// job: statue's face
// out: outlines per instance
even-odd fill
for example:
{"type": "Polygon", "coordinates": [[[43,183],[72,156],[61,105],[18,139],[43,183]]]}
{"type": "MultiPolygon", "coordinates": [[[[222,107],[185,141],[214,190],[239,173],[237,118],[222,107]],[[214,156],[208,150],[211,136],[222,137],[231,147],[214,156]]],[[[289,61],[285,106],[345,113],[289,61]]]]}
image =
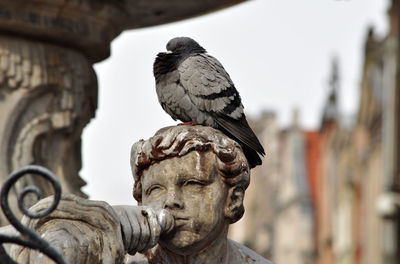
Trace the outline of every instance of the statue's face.
{"type": "Polygon", "coordinates": [[[176,226],[174,231],[169,235],[161,239],[160,244],[172,251],[179,254],[189,254],[204,248],[220,236],[227,230],[228,222],[224,214],[224,210],[227,198],[228,188],[221,180],[217,171],[215,154],[211,152],[203,152],[191,151],[187,155],[164,160],[159,163],[153,165],[142,173],[142,204],[158,209],[163,208],[169,210],[174,217],[176,226]]]}

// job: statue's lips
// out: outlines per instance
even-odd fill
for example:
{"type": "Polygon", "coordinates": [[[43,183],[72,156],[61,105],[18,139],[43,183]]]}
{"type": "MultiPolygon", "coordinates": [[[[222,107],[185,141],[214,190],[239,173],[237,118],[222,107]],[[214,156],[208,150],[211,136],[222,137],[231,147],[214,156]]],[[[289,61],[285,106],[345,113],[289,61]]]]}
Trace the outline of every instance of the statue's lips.
{"type": "Polygon", "coordinates": [[[185,225],[189,222],[189,218],[177,217],[173,218],[175,219],[175,227],[180,227],[185,225]]]}

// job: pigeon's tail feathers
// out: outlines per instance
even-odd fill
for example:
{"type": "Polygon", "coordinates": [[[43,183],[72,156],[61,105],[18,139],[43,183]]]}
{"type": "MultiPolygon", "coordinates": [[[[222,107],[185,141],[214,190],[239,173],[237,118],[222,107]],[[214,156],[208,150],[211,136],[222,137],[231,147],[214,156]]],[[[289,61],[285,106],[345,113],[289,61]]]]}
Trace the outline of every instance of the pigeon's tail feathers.
{"type": "Polygon", "coordinates": [[[253,131],[248,124],[246,120],[245,116],[238,120],[231,118],[227,116],[220,116],[216,115],[215,120],[218,125],[234,137],[240,142],[246,145],[260,154],[264,156],[265,154],[264,149],[256,136],[253,131]]]}
{"type": "Polygon", "coordinates": [[[247,159],[249,164],[250,168],[253,168],[257,166],[262,164],[262,161],[260,157],[256,151],[246,145],[245,145],[242,143],[240,143],[241,146],[243,150],[243,152],[247,159]]]}
{"type": "Polygon", "coordinates": [[[261,159],[257,153],[263,156],[265,155],[264,149],[256,136],[253,131],[248,124],[246,120],[245,116],[238,120],[225,116],[215,115],[214,118],[219,127],[219,129],[240,143],[248,161],[252,169],[257,165],[261,165],[261,159]]]}

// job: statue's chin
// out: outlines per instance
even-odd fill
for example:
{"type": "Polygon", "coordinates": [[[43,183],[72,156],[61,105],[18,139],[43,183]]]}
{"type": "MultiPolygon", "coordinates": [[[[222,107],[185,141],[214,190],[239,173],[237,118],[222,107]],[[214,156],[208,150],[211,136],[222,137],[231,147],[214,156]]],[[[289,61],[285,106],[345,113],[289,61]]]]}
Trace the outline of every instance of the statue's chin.
{"type": "Polygon", "coordinates": [[[163,237],[160,241],[161,246],[176,254],[182,255],[186,255],[191,254],[199,250],[204,247],[207,242],[201,240],[205,238],[201,238],[199,234],[189,231],[178,231],[166,237],[163,237]]]}

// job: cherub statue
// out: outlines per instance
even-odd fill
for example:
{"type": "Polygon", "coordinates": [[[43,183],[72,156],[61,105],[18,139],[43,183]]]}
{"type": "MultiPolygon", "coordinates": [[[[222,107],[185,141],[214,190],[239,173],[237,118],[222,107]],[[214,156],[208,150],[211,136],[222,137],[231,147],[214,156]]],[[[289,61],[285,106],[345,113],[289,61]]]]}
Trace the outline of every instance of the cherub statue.
{"type": "Polygon", "coordinates": [[[133,145],[131,155],[131,163],[132,171],[135,181],[134,196],[140,205],[145,205],[157,210],[164,209],[168,210],[175,219],[175,227],[171,233],[161,237],[157,246],[145,252],[144,257],[149,263],[228,263],[232,264],[253,263],[271,263],[250,249],[238,243],[227,238],[228,229],[229,225],[239,220],[244,212],[243,202],[245,191],[249,184],[250,176],[249,166],[240,146],[222,133],[209,127],[199,126],[175,126],[159,130],[153,137],[146,141],[140,141],[133,145]]]}

